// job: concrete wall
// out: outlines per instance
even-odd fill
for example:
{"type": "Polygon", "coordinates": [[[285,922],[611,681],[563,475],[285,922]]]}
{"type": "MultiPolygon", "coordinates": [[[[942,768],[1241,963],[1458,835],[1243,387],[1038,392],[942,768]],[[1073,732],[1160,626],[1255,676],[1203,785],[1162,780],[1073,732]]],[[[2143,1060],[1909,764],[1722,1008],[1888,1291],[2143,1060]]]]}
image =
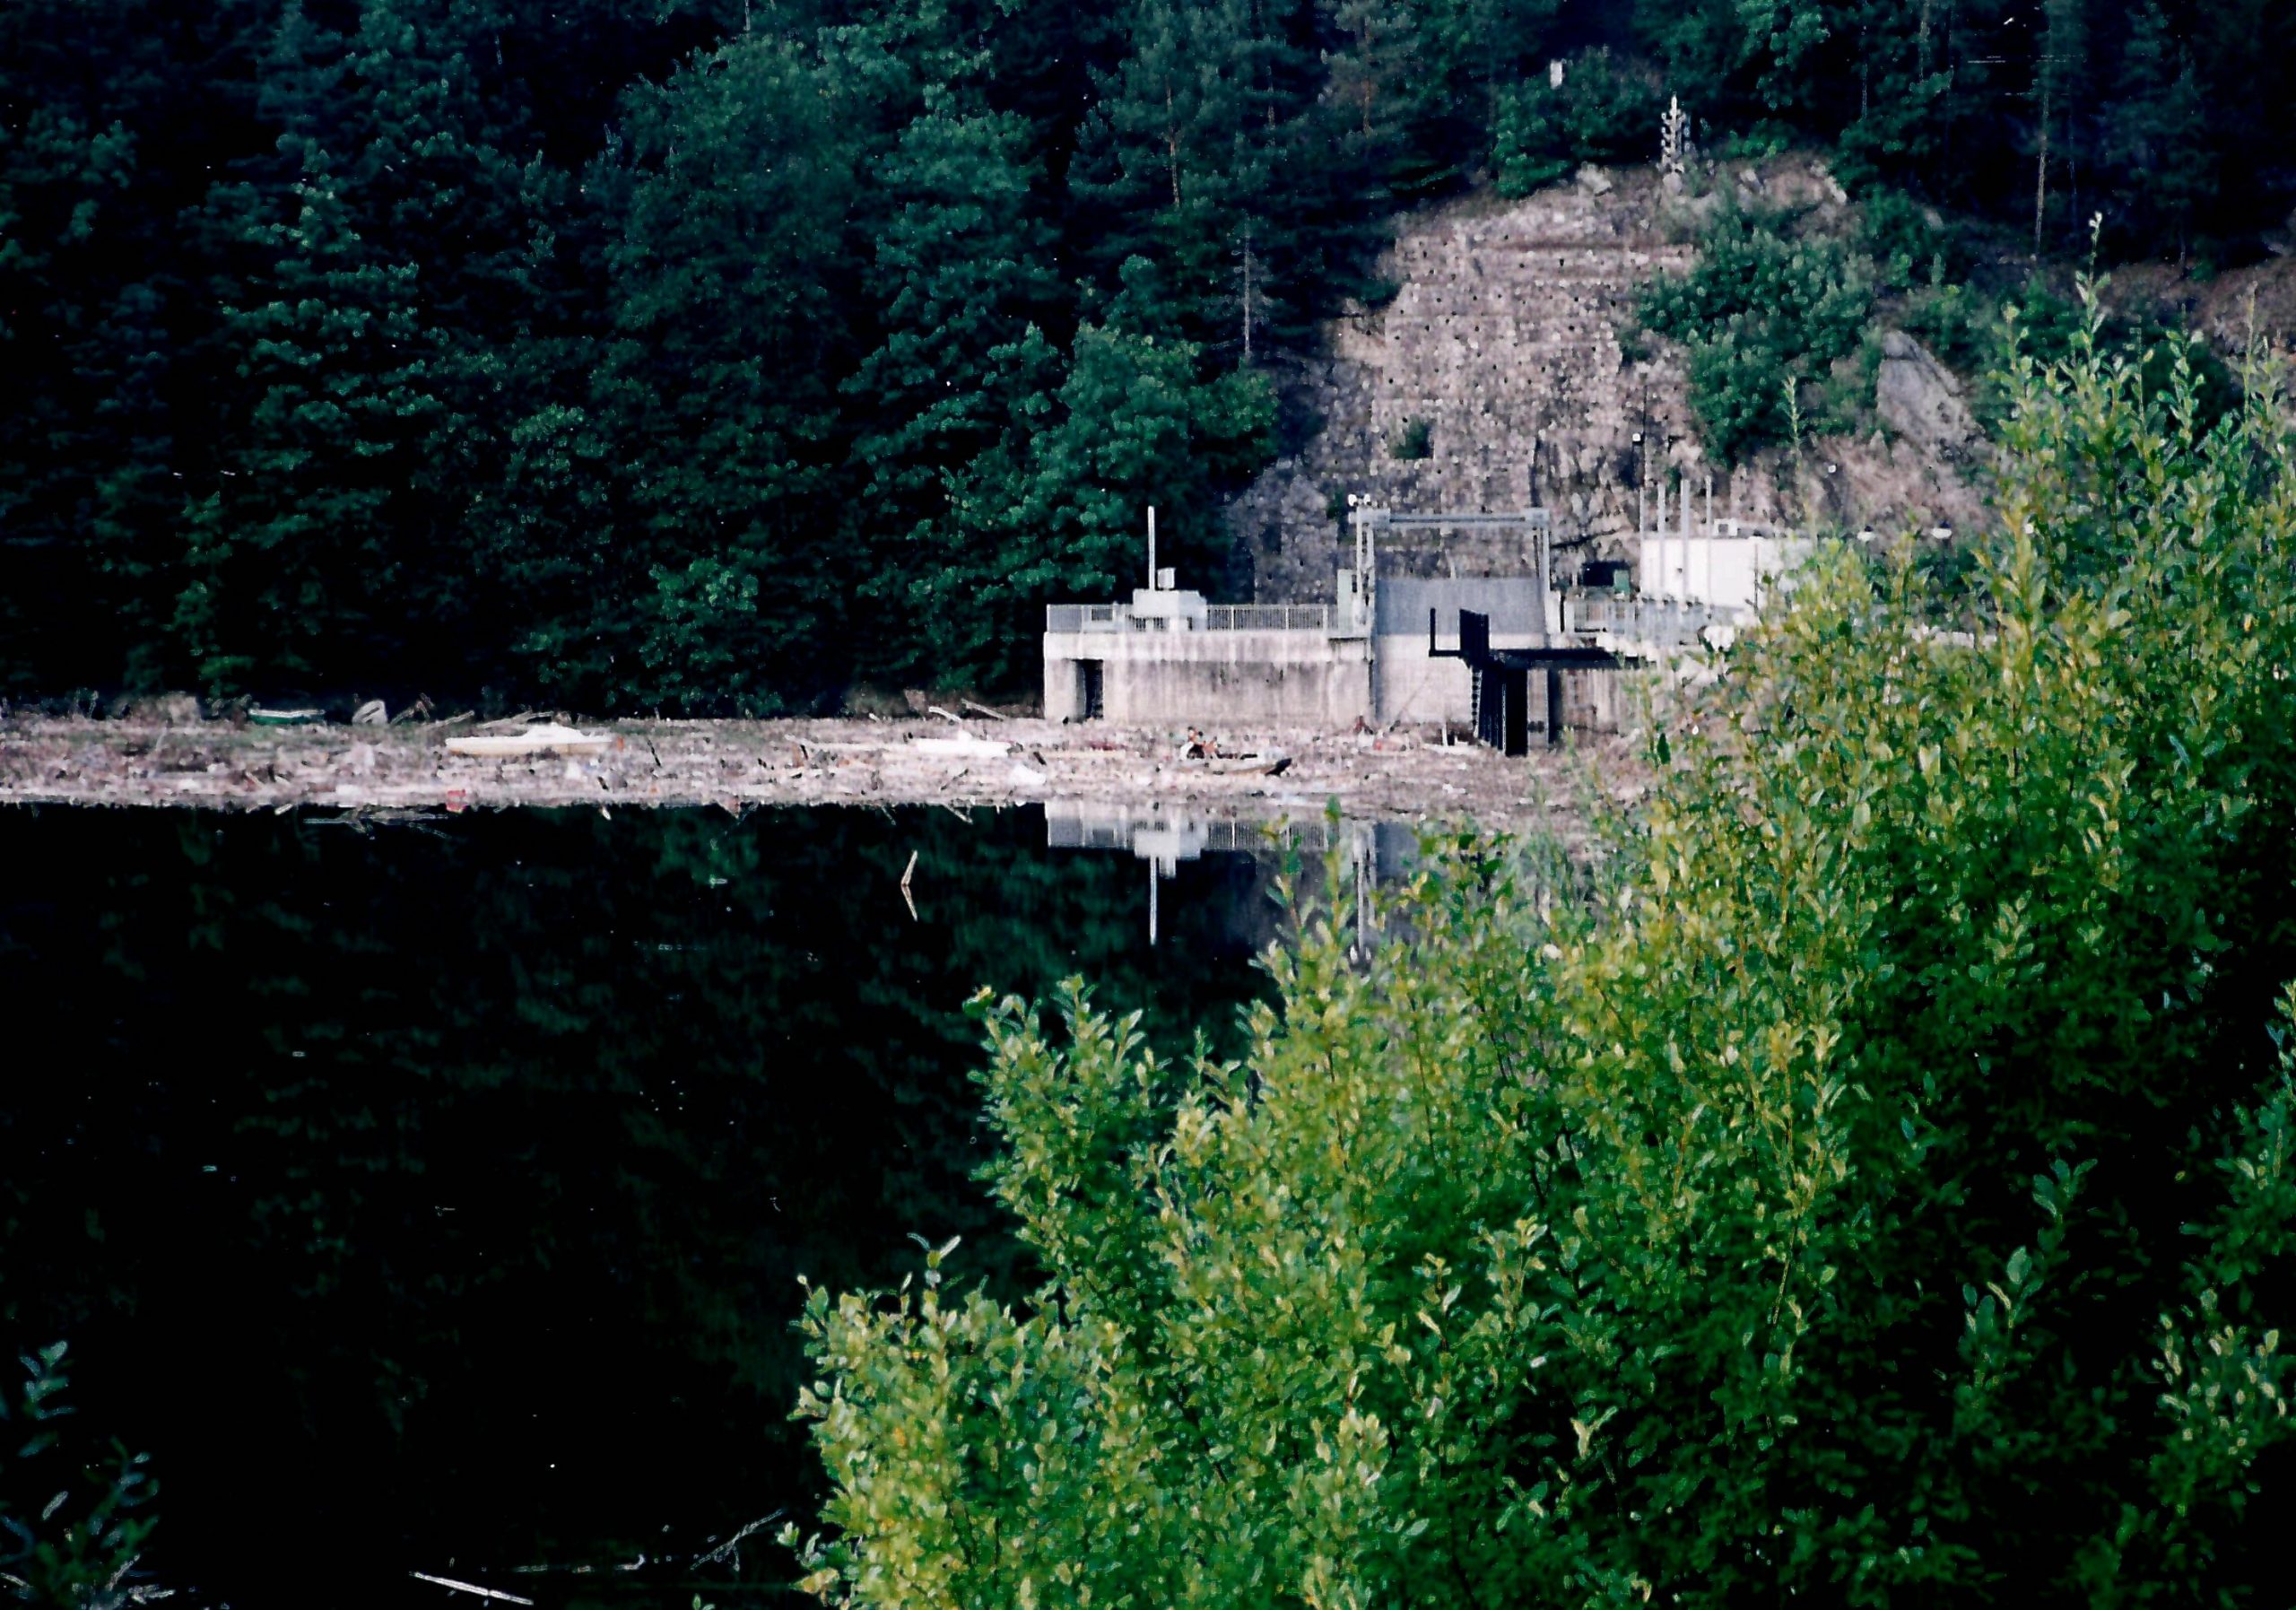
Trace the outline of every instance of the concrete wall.
{"type": "Polygon", "coordinates": [[[1733,537],[1653,533],[1641,537],[1639,573],[1640,596],[1663,601],[1685,602],[1744,609],[1761,605],[1770,580],[1787,575],[1806,561],[1813,544],[1805,539],[1756,535],[1733,537]]]}
{"type": "MultiPolygon", "coordinates": [[[[1471,675],[1464,661],[1453,658],[1428,658],[1424,627],[1419,632],[1382,635],[1377,641],[1377,722],[1414,724],[1446,721],[1463,726],[1472,719],[1471,675]]],[[[1537,640],[1530,636],[1494,632],[1490,640],[1494,648],[1530,647],[1537,640]]],[[[1533,677],[1533,720],[1544,719],[1538,705],[1540,677],[1533,677]]],[[[1446,629],[1442,640],[1445,647],[1456,647],[1456,634],[1446,629]]]]}
{"type": "Polygon", "coordinates": [[[1417,634],[1424,646],[1430,608],[1435,611],[1438,637],[1447,644],[1456,644],[1459,612],[1469,609],[1488,616],[1492,644],[1532,641],[1541,629],[1541,596],[1535,574],[1499,578],[1422,579],[1384,576],[1378,580],[1377,595],[1377,628],[1380,636],[1417,634]]]}
{"type": "MultiPolygon", "coordinates": [[[[1375,709],[1370,639],[1335,639],[1309,631],[1109,632],[1047,633],[1044,639],[1045,717],[1054,722],[1083,718],[1081,664],[1091,660],[1101,666],[1102,717],[1114,724],[1276,725],[1339,731],[1364,719],[1385,723],[1466,725],[1472,718],[1470,676],[1462,660],[1429,658],[1424,631],[1378,638],[1375,709]]],[[[1590,670],[1566,672],[1565,721],[1574,730],[1616,731],[1629,705],[1623,688],[1632,671],[1590,670]]],[[[1544,674],[1531,675],[1531,721],[1545,725],[1544,674]]],[[[1493,634],[1493,647],[1529,647],[1526,635],[1493,634]]]]}
{"type": "Polygon", "coordinates": [[[1332,639],[1319,631],[1272,631],[1181,632],[1109,631],[1045,634],[1045,715],[1055,721],[1082,717],[1082,662],[1100,664],[1103,718],[1115,723],[1261,723],[1327,728],[1346,727],[1370,711],[1368,639],[1332,639]]]}
{"type": "MultiPolygon", "coordinates": [[[[1415,636],[1380,637],[1378,643],[1376,722],[1411,725],[1443,722],[1465,727],[1472,719],[1471,676],[1463,660],[1427,658],[1424,632],[1415,636]]],[[[1564,672],[1564,720],[1569,729],[1613,733],[1621,729],[1621,717],[1631,709],[1624,681],[1639,674],[1631,670],[1590,669],[1564,672]]],[[[1542,731],[1546,724],[1544,674],[1535,670],[1529,677],[1529,720],[1542,731]]],[[[1493,648],[1529,647],[1532,640],[1493,634],[1493,648]]]]}

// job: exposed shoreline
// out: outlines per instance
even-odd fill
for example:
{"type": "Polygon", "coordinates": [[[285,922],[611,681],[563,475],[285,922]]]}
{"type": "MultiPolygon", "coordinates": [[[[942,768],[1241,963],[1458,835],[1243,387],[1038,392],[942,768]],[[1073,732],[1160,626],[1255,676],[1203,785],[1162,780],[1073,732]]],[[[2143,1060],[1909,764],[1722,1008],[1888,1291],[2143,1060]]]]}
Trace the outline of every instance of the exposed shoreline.
{"type": "Polygon", "coordinates": [[[1469,820],[1494,829],[1577,824],[1590,787],[1631,798],[1641,770],[1622,739],[1574,734],[1574,747],[1511,760],[1431,729],[1352,734],[1262,728],[1209,728],[1222,754],[1281,750],[1292,759],[1280,775],[1220,774],[1179,756],[1181,734],[1150,728],[987,720],[617,721],[578,724],[613,740],[601,754],[485,759],[450,755],[444,742],[474,730],[469,723],[295,727],[12,715],[0,718],[0,805],[168,806],[245,811],[307,808],[370,814],[529,806],[992,806],[1071,804],[1145,814],[1163,809],[1263,821],[1320,815],[1333,800],[1349,820],[1469,820]],[[1004,753],[938,754],[918,743],[957,736],[1009,744],[1004,753]]]}

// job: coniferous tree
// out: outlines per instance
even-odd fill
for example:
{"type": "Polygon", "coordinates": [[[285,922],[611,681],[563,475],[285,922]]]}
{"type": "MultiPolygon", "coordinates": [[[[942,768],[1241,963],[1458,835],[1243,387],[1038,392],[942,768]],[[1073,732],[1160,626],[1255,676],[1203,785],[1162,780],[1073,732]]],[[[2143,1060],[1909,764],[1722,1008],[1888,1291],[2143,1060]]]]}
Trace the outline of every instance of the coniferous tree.
{"type": "Polygon", "coordinates": [[[1435,90],[1408,0],[1330,0],[1329,24],[1336,43],[1327,55],[1326,96],[1335,112],[1335,156],[1358,179],[1367,202],[1383,194],[1407,196],[1442,181],[1439,165],[1414,147],[1413,136],[1429,117],[1435,90]]]}
{"type": "Polygon", "coordinates": [[[2195,227],[2222,237],[2254,237],[2258,229],[2283,230],[2296,202],[2296,172],[2292,172],[2286,154],[2296,146],[2296,8],[2271,0],[2213,0],[2186,12],[2186,43],[2190,48],[2205,126],[2193,136],[2205,152],[2201,166],[2213,170],[2216,183],[2195,210],[2195,227]]]}
{"type": "MultiPolygon", "coordinates": [[[[1034,330],[1000,354],[1027,401],[1004,439],[970,464],[951,487],[961,540],[968,544],[968,609],[944,622],[954,656],[999,679],[1024,674],[1034,665],[1035,608],[1048,599],[1105,596],[1144,581],[1138,555],[1143,511],[1152,503],[1163,516],[1161,558],[1198,583],[1210,582],[1222,553],[1213,493],[1264,459],[1273,422],[1273,398],[1263,379],[1248,371],[1212,372],[1199,346],[1113,326],[1081,328],[1057,394],[1030,393],[1022,381],[1047,381],[1060,371],[1051,351],[1034,330]]],[[[1145,292],[1148,276],[1135,268],[1127,290],[1145,292]]]]}
{"type": "Polygon", "coordinates": [[[1005,439],[1042,378],[1039,326],[1057,296],[1047,232],[1031,215],[1026,199],[1038,173],[1024,159],[1025,129],[1009,114],[956,112],[936,93],[875,168],[880,186],[895,208],[877,231],[869,277],[883,337],[844,386],[862,422],[856,443],[866,549],[879,556],[861,590],[889,629],[871,635],[873,665],[910,672],[970,662],[947,651],[950,623],[972,609],[984,579],[1002,570],[1001,557],[952,505],[950,489],[970,462],[1005,439]]]}
{"type": "Polygon", "coordinates": [[[1423,40],[1423,57],[1430,81],[1441,86],[1440,102],[1421,135],[1433,145],[1436,153],[1464,165],[1476,164],[1492,147],[1506,90],[1518,83],[1543,83],[1557,41],[1556,22],[1563,8],[1561,0],[1427,0],[1419,13],[1415,30],[1423,40]]]}
{"type": "Polygon", "coordinates": [[[2037,257],[2044,246],[2053,153],[2062,168],[2077,161],[2078,101],[2086,87],[2088,39],[2087,0],[2043,0],[2038,13],[2039,26],[2034,50],[2033,79],[2035,173],[2032,222],[2033,249],[2037,257]]]}
{"type": "Polygon", "coordinates": [[[1821,0],[1742,0],[1739,7],[1746,30],[1747,65],[1753,74],[1753,91],[1761,107],[1770,115],[1788,114],[1804,98],[1813,61],[1834,31],[1829,6],[1821,0]]]}
{"type": "Polygon", "coordinates": [[[215,190],[202,215],[227,275],[218,361],[235,424],[231,447],[192,491],[186,574],[174,620],[201,679],[214,688],[282,679],[305,684],[448,678],[501,664],[492,622],[531,602],[500,589],[495,570],[517,560],[473,538],[472,513],[501,483],[505,422],[516,435],[548,370],[577,364],[550,327],[559,274],[553,244],[566,187],[505,146],[515,135],[481,87],[473,58],[497,19],[473,5],[370,0],[353,34],[335,34],[291,4],[268,48],[260,109],[278,131],[276,149],[215,190]]]}
{"type": "Polygon", "coordinates": [[[1122,65],[1101,82],[1098,104],[1085,130],[1071,187],[1096,214],[1124,222],[1092,239],[1089,248],[1104,279],[1135,257],[1152,265],[1158,290],[1145,303],[1135,298],[1134,316],[1179,337],[1217,340],[1229,332],[1231,252],[1266,205],[1269,174],[1262,102],[1266,79],[1251,0],[1136,0],[1124,13],[1126,50],[1122,65]]]}
{"type": "Polygon", "coordinates": [[[404,568],[418,518],[409,488],[420,472],[422,441],[442,411],[432,384],[433,342],[421,315],[418,265],[362,230],[357,135],[342,122],[359,109],[350,86],[357,42],[331,32],[291,3],[265,53],[261,109],[279,130],[276,152],[215,191],[204,212],[217,255],[238,268],[225,282],[221,339],[230,444],[191,491],[183,586],[173,619],[200,681],[214,692],[261,683],[312,688],[388,655],[382,617],[418,577],[404,568]]]}
{"type": "Polygon", "coordinates": [[[2103,156],[2117,179],[2116,233],[2141,245],[2171,242],[2181,260],[2188,248],[2196,212],[2213,187],[2205,140],[2206,119],[2191,53],[2177,42],[2159,0],[2147,0],[2135,9],[2118,76],[2118,93],[2105,117],[2103,156]]]}
{"type": "Polygon", "coordinates": [[[597,556],[585,674],[653,705],[771,709],[820,696],[845,674],[843,587],[836,570],[835,467],[842,456],[833,377],[845,360],[833,294],[854,277],[845,225],[858,154],[839,83],[802,48],[775,37],[737,37],[632,99],[624,121],[629,145],[619,164],[619,230],[607,255],[613,277],[615,332],[600,372],[598,398],[619,443],[623,513],[618,542],[597,556]]]}
{"type": "Polygon", "coordinates": [[[29,1],[0,9],[0,358],[12,379],[0,404],[0,689],[32,694],[80,686],[159,687],[169,674],[163,629],[183,498],[175,464],[200,435],[202,413],[179,413],[191,283],[198,275],[176,221],[187,188],[178,131],[188,124],[226,146],[239,133],[226,106],[231,74],[213,60],[215,22],[142,4],[95,7],[29,1]]]}
{"type": "Polygon", "coordinates": [[[1727,118],[1735,109],[1736,70],[1745,52],[1745,23],[1735,0],[1637,0],[1634,16],[1636,34],[1657,62],[1667,94],[1678,98],[1698,117],[1712,123],[1727,118]]]}
{"type": "Polygon", "coordinates": [[[1844,182],[1882,178],[1894,183],[1924,186],[1940,164],[1948,91],[1952,83],[1940,43],[1940,0],[1858,0],[1847,9],[1842,36],[1854,46],[1857,91],[1857,111],[1840,135],[1844,182]]]}
{"type": "Polygon", "coordinates": [[[1500,119],[1494,143],[1494,177],[1501,195],[1518,196],[1561,178],[1583,163],[1631,162],[1650,157],[1664,106],[1654,83],[1631,66],[1619,63],[1606,46],[1552,64],[1548,73],[1513,88],[1502,96],[1500,119]]]}

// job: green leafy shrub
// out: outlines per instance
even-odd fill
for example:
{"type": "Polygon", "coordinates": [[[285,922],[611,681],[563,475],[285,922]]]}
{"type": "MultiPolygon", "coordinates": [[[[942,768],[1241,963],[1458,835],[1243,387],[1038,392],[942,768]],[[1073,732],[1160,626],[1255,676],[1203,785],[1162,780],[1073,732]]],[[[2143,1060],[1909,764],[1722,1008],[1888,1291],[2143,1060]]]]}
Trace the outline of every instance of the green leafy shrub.
{"type": "Polygon", "coordinates": [[[1607,49],[1598,48],[1569,59],[1559,87],[1544,76],[1524,81],[1501,91],[1493,127],[1493,185],[1503,196],[1520,197],[1570,174],[1581,164],[1646,161],[1654,155],[1662,97],[1646,75],[1621,66],[1607,49]]]}
{"type": "Polygon", "coordinates": [[[1898,309],[1899,326],[1920,339],[1944,362],[1961,370],[1990,373],[2007,357],[2000,309],[1988,296],[1966,283],[1942,283],[1916,289],[1898,309]]]}
{"type": "Polygon", "coordinates": [[[1423,460],[1431,457],[1431,422],[1424,418],[1414,417],[1405,421],[1390,446],[1391,456],[1397,460],[1407,461],[1423,460]]]}
{"type": "Polygon", "coordinates": [[[802,1399],[834,1485],[826,1538],[799,1539],[813,1593],[855,1606],[1321,1606],[2260,1603],[2291,1495],[2284,1326],[2296,1313],[2296,483],[2274,410],[2254,404],[2201,438],[2187,384],[2162,397],[2096,350],[2093,320],[2069,367],[2021,370],[1998,544],[1950,633],[1909,569],[1824,561],[1671,729],[1646,815],[1583,902],[1473,840],[1406,890],[1380,944],[1322,918],[1270,960],[1281,1002],[1255,1014],[1243,1062],[1168,1066],[1074,987],[1050,1029],[1016,1000],[988,1007],[987,1110],[1005,1144],[990,1177],[1047,1274],[1024,1308],[946,1287],[947,1247],[898,1295],[813,1295],[805,1320],[819,1379],[802,1399]]]}
{"type": "Polygon", "coordinates": [[[1997,433],[2017,405],[2010,369],[2020,353],[2040,364],[2061,363],[2089,344],[2113,359],[2138,365],[2144,389],[2159,394],[2173,389],[2179,365],[2192,371],[2196,428],[2205,432],[2239,404],[2243,383],[2214,352],[2152,312],[2126,313],[2092,325],[2089,308],[2036,276],[2012,300],[2000,300],[1967,283],[1941,283],[1921,288],[1903,300],[1897,321],[1954,369],[1980,377],[1973,393],[1973,412],[1988,434],[1997,433]]]}
{"type": "Polygon", "coordinates": [[[1789,429],[1787,387],[1820,384],[1857,345],[1873,302],[1873,289],[1863,261],[1838,240],[1789,238],[1774,215],[1726,211],[1705,232],[1696,266],[1687,275],[1654,279],[1640,293],[1637,317],[1647,328],[1682,342],[1687,350],[1690,403],[1707,448],[1727,463],[1740,461],[1758,448],[1785,439],[1789,429]]]}
{"type": "Polygon", "coordinates": [[[0,1600],[72,1610],[111,1610],[141,1600],[145,1591],[132,1580],[155,1520],[147,1509],[157,1489],[145,1468],[146,1455],[131,1455],[116,1440],[99,1449],[69,1434],[65,1345],[57,1342],[20,1360],[26,1378],[13,1392],[0,1395],[0,1600]]]}
{"type": "Polygon", "coordinates": [[[1895,190],[1878,189],[1862,199],[1857,244],[1876,264],[1876,280],[1887,290],[1904,292],[1922,284],[1956,283],[1966,278],[1970,265],[1967,248],[1959,232],[1933,208],[1895,190]]]}

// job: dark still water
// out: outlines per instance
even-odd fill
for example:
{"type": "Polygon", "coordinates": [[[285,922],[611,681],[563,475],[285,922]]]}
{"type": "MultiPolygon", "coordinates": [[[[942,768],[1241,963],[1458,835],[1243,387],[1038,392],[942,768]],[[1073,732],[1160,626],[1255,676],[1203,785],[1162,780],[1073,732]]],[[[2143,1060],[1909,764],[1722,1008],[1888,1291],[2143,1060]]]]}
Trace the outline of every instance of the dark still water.
{"type": "Polygon", "coordinates": [[[1217,853],[1179,862],[1159,892],[1160,944],[1149,945],[1149,865],[1121,850],[1048,849],[1040,813],[685,813],[500,812],[359,831],[308,818],[48,810],[0,813],[0,997],[10,1048],[0,1110],[0,1343],[6,1355],[68,1337],[78,1425],[150,1453],[160,1486],[152,1571],[202,1604],[487,1603],[409,1578],[420,1569],[554,1603],[770,1602],[787,1573],[775,1548],[748,1546],[742,1572],[689,1564],[711,1541],[779,1507],[804,1519],[819,1476],[787,1414],[798,1380],[797,1275],[839,1286],[895,1282],[918,1261],[909,1235],[968,1238],[961,1266],[1008,1291],[1024,1276],[976,1183],[978,1033],[960,1007],[978,984],[1032,994],[1081,972],[1110,1005],[1144,1006],[1153,1039],[1177,1051],[1201,1024],[1232,1047],[1239,1007],[1265,988],[1250,957],[1276,930],[1266,860],[1217,853]],[[913,918],[898,887],[913,852],[913,918]]]}

